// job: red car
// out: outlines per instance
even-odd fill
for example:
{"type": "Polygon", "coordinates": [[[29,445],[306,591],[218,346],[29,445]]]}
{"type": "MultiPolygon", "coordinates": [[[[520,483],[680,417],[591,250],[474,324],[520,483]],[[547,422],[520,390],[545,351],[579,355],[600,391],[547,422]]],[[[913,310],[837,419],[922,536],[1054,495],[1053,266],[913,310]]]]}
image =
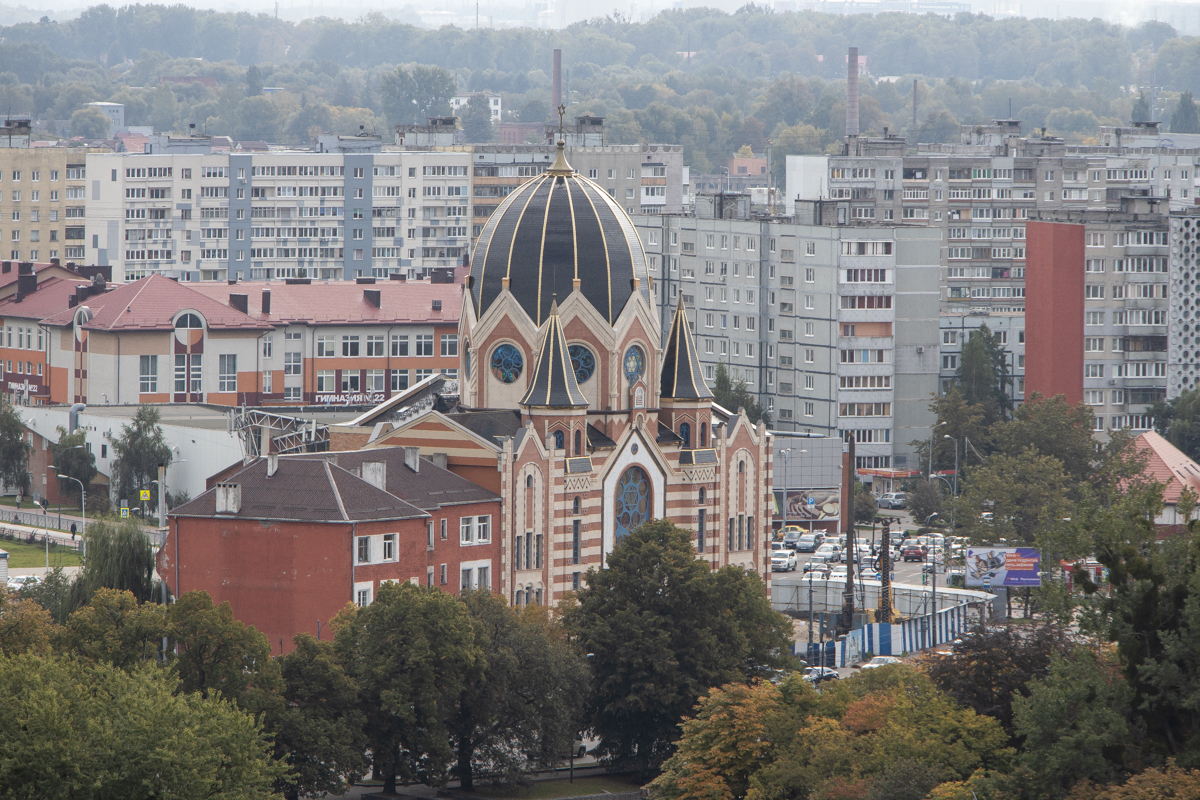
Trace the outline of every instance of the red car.
{"type": "Polygon", "coordinates": [[[902,554],[902,558],[904,562],[913,561],[922,562],[926,560],[927,552],[926,546],[920,545],[911,545],[903,549],[902,554]]]}

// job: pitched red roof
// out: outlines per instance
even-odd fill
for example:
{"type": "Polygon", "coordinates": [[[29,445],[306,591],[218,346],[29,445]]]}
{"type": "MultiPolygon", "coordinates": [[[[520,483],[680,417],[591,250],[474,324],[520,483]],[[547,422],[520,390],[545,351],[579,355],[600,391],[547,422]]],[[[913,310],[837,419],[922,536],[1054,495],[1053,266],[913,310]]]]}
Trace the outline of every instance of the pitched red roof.
{"type": "Polygon", "coordinates": [[[40,321],[57,314],[67,307],[79,286],[91,286],[91,281],[84,279],[49,278],[39,283],[37,291],[18,300],[18,294],[0,300],[0,317],[35,319],[40,321]]]}
{"type": "Polygon", "coordinates": [[[1175,505],[1185,485],[1200,495],[1200,465],[1176,448],[1162,436],[1153,431],[1148,431],[1136,437],[1134,445],[1140,453],[1146,454],[1147,460],[1145,474],[1158,482],[1166,485],[1163,498],[1166,505],[1175,505]]]}
{"type": "Polygon", "coordinates": [[[463,285],[459,283],[432,283],[428,281],[388,281],[360,285],[351,281],[326,281],[307,284],[289,284],[280,282],[196,283],[188,288],[228,307],[230,294],[247,294],[249,315],[257,320],[280,326],[290,324],[324,324],[345,323],[368,324],[427,323],[457,324],[461,313],[463,298],[463,285]],[[271,313],[262,314],[262,294],[265,289],[271,292],[271,313]],[[378,308],[365,298],[368,291],[379,291],[380,303],[378,308]],[[433,310],[434,300],[441,301],[441,310],[433,310]]]}
{"type": "MultiPolygon", "coordinates": [[[[102,294],[90,297],[84,302],[95,316],[84,327],[90,330],[171,330],[174,326],[174,318],[179,311],[187,309],[196,311],[203,317],[208,328],[217,330],[248,329],[270,330],[271,326],[226,305],[218,302],[186,285],[160,275],[152,275],[102,294]]],[[[44,320],[46,325],[70,325],[76,309],[65,308],[58,313],[44,320]]]]}

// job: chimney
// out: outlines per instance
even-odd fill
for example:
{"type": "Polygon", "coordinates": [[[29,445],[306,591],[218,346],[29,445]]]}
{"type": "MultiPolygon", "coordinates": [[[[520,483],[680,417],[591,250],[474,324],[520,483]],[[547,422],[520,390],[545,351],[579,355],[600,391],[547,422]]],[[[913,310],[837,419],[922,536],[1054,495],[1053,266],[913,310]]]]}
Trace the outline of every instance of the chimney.
{"type": "Polygon", "coordinates": [[[218,483],[215,487],[216,514],[236,514],[240,511],[241,497],[241,488],[239,483],[218,483]]]}
{"type": "Polygon", "coordinates": [[[263,289],[261,294],[262,314],[270,314],[271,310],[271,289],[263,289]]]}
{"type": "Polygon", "coordinates": [[[557,116],[559,106],[562,104],[562,65],[561,63],[562,53],[561,49],[555,48],[553,52],[551,111],[552,116],[557,116]]]}
{"type": "Polygon", "coordinates": [[[404,464],[415,473],[419,472],[420,456],[420,447],[406,446],[404,449],[404,464]]]}
{"type": "Polygon", "coordinates": [[[245,314],[248,314],[248,294],[232,293],[229,296],[229,306],[245,314]]]}
{"type": "Polygon", "coordinates": [[[859,62],[857,47],[850,47],[848,56],[847,75],[846,131],[846,136],[859,136],[859,95],[858,84],[859,62]]]}
{"type": "Polygon", "coordinates": [[[269,478],[273,477],[276,473],[278,469],[278,453],[271,453],[267,455],[267,466],[266,477],[269,478]]]}
{"type": "Polygon", "coordinates": [[[448,469],[448,454],[444,452],[436,452],[431,455],[431,460],[434,465],[442,469],[448,469]]]}
{"type": "Polygon", "coordinates": [[[11,272],[12,266],[12,261],[4,261],[0,263],[0,272],[6,274],[11,272]]]}
{"type": "Polygon", "coordinates": [[[381,291],[377,289],[373,290],[364,290],[364,299],[370,304],[377,308],[381,308],[381,291]]]}
{"type": "Polygon", "coordinates": [[[367,284],[365,285],[375,284],[377,280],[373,277],[366,277],[360,276],[356,278],[356,284],[362,285],[367,284]]]}
{"type": "Polygon", "coordinates": [[[442,302],[439,298],[432,301],[432,310],[440,312],[442,309],[442,302]]]}
{"type": "Polygon", "coordinates": [[[260,425],[259,432],[260,437],[259,442],[260,447],[259,454],[264,455],[270,453],[272,438],[270,425],[260,425]]]}
{"type": "MultiPolygon", "coordinates": [[[[362,464],[362,479],[380,490],[387,491],[386,484],[386,462],[375,462],[369,461],[362,464]]],[[[406,462],[407,460],[407,451],[406,453],[406,462]]]]}

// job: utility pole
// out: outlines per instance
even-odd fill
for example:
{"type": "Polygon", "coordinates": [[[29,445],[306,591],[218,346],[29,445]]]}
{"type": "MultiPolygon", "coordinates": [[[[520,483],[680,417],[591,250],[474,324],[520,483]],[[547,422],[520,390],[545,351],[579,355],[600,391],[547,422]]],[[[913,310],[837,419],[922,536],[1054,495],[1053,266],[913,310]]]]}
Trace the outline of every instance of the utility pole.
{"type": "Polygon", "coordinates": [[[854,545],[854,514],[856,469],[855,440],[852,435],[848,441],[848,453],[844,455],[843,478],[843,503],[842,526],[847,549],[851,553],[847,559],[847,570],[843,594],[842,617],[840,627],[840,633],[848,634],[852,629],[855,611],[854,590],[854,545]]]}
{"type": "Polygon", "coordinates": [[[882,624],[890,624],[892,617],[892,608],[890,588],[891,584],[890,533],[891,520],[888,520],[882,529],[881,538],[881,549],[879,560],[881,567],[881,585],[878,618],[878,622],[882,624]]]}

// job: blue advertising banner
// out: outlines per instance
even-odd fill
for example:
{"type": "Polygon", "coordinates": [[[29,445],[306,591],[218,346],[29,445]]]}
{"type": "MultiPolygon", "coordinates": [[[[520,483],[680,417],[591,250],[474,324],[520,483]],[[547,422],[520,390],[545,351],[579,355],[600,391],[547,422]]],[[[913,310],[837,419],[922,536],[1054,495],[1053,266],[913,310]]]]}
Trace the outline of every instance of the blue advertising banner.
{"type": "Polygon", "coordinates": [[[1040,570],[1040,551],[1030,548],[1011,548],[971,547],[966,550],[966,587],[1035,587],[1041,585],[1040,570]]]}

